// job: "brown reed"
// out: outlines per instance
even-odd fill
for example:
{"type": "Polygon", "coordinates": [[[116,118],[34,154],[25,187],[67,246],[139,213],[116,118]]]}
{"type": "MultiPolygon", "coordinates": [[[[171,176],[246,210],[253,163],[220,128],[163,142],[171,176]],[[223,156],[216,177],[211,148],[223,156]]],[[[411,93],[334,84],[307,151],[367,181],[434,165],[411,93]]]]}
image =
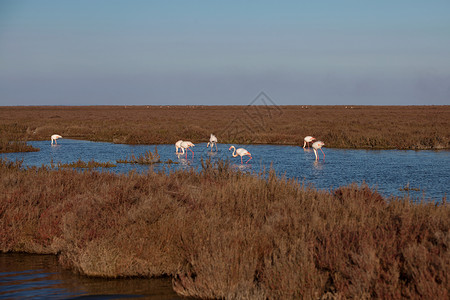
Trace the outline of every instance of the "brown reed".
{"type": "Polygon", "coordinates": [[[172,277],[174,290],[181,295],[203,298],[252,299],[312,299],[372,298],[391,299],[411,298],[448,299],[450,286],[450,208],[443,198],[443,203],[414,203],[407,198],[384,198],[366,186],[349,185],[332,191],[319,191],[300,182],[278,178],[273,171],[255,176],[232,170],[226,162],[203,162],[201,171],[186,170],[167,173],[150,171],[142,175],[134,172],[124,175],[87,170],[82,173],[69,169],[23,168],[20,164],[0,159],[0,250],[58,254],[61,264],[83,274],[106,277],[167,275],[172,277]]]}
{"type": "Polygon", "coordinates": [[[124,159],[119,159],[115,161],[118,163],[122,163],[143,164],[148,164],[161,163],[159,154],[158,153],[157,147],[155,145],[155,150],[153,154],[150,150],[148,150],[143,154],[138,155],[140,156],[135,156],[133,153],[128,159],[128,157],[124,159]]]}
{"type": "Polygon", "coordinates": [[[39,151],[39,149],[27,144],[26,133],[26,129],[22,126],[18,125],[14,123],[12,124],[5,124],[0,127],[0,153],[23,152],[34,152],[39,151]]]}
{"type": "Polygon", "coordinates": [[[341,148],[390,149],[450,149],[450,106],[355,106],[351,108],[344,106],[251,106],[84,106],[68,107],[62,106],[28,107],[0,107],[0,128],[14,132],[16,140],[49,140],[52,134],[57,133],[66,138],[129,144],[171,144],[180,139],[196,142],[207,142],[211,133],[216,135],[220,143],[302,145],[304,136],[311,135],[325,142],[327,147],[341,148]]]}
{"type": "MultiPolygon", "coordinates": [[[[80,158],[78,161],[70,163],[64,163],[58,162],[55,167],[62,168],[79,168],[84,169],[103,168],[107,168],[116,167],[116,165],[111,162],[98,162],[94,160],[93,159],[87,162],[83,161],[80,158]]],[[[50,164],[54,165],[53,160],[50,164]]]]}

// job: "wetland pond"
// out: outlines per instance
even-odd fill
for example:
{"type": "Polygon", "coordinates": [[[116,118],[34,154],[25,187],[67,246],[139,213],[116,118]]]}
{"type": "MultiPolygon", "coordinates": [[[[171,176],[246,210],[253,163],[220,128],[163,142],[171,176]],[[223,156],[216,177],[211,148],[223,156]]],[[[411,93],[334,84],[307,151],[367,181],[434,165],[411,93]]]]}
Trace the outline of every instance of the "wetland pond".
{"type": "MultiPolygon", "coordinates": [[[[246,172],[258,173],[273,168],[278,175],[293,178],[319,189],[330,190],[353,183],[365,183],[387,197],[408,195],[415,201],[428,201],[439,202],[450,193],[450,151],[357,150],[348,150],[324,148],[325,156],[319,150],[320,160],[316,162],[313,150],[295,146],[259,145],[234,145],[238,148],[243,147],[251,153],[253,158],[248,164],[241,164],[240,157],[233,158],[228,144],[218,144],[218,152],[210,152],[205,143],[198,143],[193,149],[194,155],[188,150],[186,155],[176,155],[174,145],[156,145],[161,162],[170,160],[176,163],[160,163],[149,165],[117,163],[115,161],[127,159],[133,155],[137,157],[148,151],[155,152],[155,145],[129,145],[66,139],[59,139],[57,145],[50,145],[50,141],[32,141],[28,143],[35,147],[40,148],[39,152],[0,154],[10,160],[23,160],[23,166],[38,166],[81,161],[112,162],[116,167],[98,169],[107,172],[126,173],[133,170],[144,173],[150,169],[165,171],[190,168],[201,169],[201,159],[215,161],[221,159],[230,161],[231,167],[246,172]]],[[[55,256],[41,256],[35,255],[0,253],[0,298],[65,299],[69,298],[80,299],[119,299],[139,297],[146,299],[182,299],[172,291],[170,279],[118,279],[114,280],[94,279],[74,274],[59,267],[55,256]]]]}
{"type": "Polygon", "coordinates": [[[385,197],[409,195],[413,200],[419,200],[439,202],[450,193],[450,151],[378,150],[358,150],[323,148],[326,157],[319,151],[320,160],[316,162],[313,150],[296,146],[262,145],[234,145],[238,148],[243,147],[252,154],[253,159],[247,164],[241,162],[240,156],[233,158],[228,144],[218,144],[218,152],[211,152],[204,142],[193,147],[194,155],[187,149],[187,155],[175,155],[175,145],[156,145],[162,163],[146,165],[123,163],[116,163],[116,160],[125,160],[133,155],[137,157],[148,151],[155,152],[155,145],[132,145],[65,139],[59,139],[57,145],[50,145],[50,141],[32,141],[28,143],[41,150],[37,152],[0,154],[12,161],[23,160],[23,166],[49,166],[53,163],[71,163],[80,160],[87,162],[93,160],[97,162],[112,162],[116,167],[100,169],[107,172],[117,172],[126,173],[132,170],[145,172],[152,168],[156,170],[185,169],[190,168],[201,169],[201,160],[230,160],[231,166],[242,171],[258,173],[273,168],[278,175],[293,178],[319,189],[330,190],[353,183],[365,183],[376,190],[385,197]],[[163,163],[169,160],[176,162],[172,164],[163,163]]]}

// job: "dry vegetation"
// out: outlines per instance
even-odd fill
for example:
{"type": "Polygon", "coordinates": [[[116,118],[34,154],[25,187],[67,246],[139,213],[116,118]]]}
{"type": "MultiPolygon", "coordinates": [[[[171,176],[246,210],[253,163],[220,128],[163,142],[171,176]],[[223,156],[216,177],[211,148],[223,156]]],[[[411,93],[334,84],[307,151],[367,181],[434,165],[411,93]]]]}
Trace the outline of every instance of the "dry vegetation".
{"type": "Polygon", "coordinates": [[[91,160],[87,162],[83,161],[80,158],[78,161],[70,163],[63,163],[59,162],[55,165],[52,160],[51,163],[51,167],[54,168],[76,168],[85,169],[104,168],[109,168],[116,167],[116,165],[111,162],[98,162],[94,160],[91,160]]]}
{"type": "Polygon", "coordinates": [[[253,176],[234,171],[223,161],[214,166],[205,162],[201,171],[174,171],[169,174],[151,172],[144,174],[130,173],[126,175],[64,169],[36,168],[23,169],[16,163],[0,159],[0,250],[58,254],[61,263],[84,274],[109,277],[130,276],[172,276],[174,290],[181,295],[205,298],[252,299],[321,299],[364,298],[397,299],[405,298],[448,299],[450,288],[450,207],[445,203],[411,203],[408,199],[384,198],[366,186],[349,185],[330,192],[319,191],[292,180],[280,179],[272,173],[253,176]]]}
{"type": "Polygon", "coordinates": [[[7,134],[11,136],[11,140],[49,140],[50,135],[56,133],[68,138],[131,144],[159,144],[174,143],[180,139],[190,140],[194,142],[207,142],[211,133],[215,134],[221,143],[233,143],[246,144],[251,143],[301,145],[305,135],[312,135],[326,143],[327,147],[340,148],[395,149],[450,149],[450,106],[355,106],[351,108],[339,106],[268,106],[132,106],[38,107],[0,107],[0,130],[2,137],[7,134]]]}
{"type": "Polygon", "coordinates": [[[27,144],[27,139],[28,135],[25,126],[19,126],[16,124],[2,124],[0,127],[0,153],[21,152],[30,152],[39,151],[39,149],[27,144]]]}
{"type": "Polygon", "coordinates": [[[160,157],[158,153],[157,147],[155,145],[155,150],[153,154],[150,150],[149,150],[145,152],[145,153],[138,156],[135,156],[133,153],[129,158],[117,160],[116,162],[119,163],[143,164],[150,164],[159,163],[161,162],[160,157]]]}

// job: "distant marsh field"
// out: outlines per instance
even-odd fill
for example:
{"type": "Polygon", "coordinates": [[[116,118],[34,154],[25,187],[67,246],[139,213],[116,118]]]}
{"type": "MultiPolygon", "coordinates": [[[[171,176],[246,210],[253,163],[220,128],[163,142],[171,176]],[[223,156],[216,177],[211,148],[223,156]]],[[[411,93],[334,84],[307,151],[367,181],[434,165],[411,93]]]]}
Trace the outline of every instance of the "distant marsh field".
{"type": "Polygon", "coordinates": [[[302,145],[304,136],[311,135],[325,142],[328,148],[433,150],[450,149],[450,106],[301,106],[249,105],[247,106],[64,106],[42,106],[0,107],[0,151],[5,152],[6,144],[12,141],[41,140],[50,140],[51,135],[57,133],[67,138],[128,144],[171,144],[180,139],[196,142],[207,142],[211,133],[216,135],[220,143],[302,145]]]}

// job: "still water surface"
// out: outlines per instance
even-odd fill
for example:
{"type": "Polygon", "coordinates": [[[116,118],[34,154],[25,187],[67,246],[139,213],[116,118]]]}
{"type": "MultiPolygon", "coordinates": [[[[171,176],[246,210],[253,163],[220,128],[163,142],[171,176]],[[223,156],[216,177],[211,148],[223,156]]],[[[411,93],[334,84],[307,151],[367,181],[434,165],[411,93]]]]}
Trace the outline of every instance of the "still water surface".
{"type": "MultiPolygon", "coordinates": [[[[174,145],[158,145],[157,149],[162,161],[171,160],[179,164],[155,164],[151,166],[132,164],[117,164],[117,167],[103,169],[103,171],[128,173],[132,169],[143,173],[151,168],[158,170],[196,168],[201,168],[201,160],[210,158],[213,162],[219,159],[230,160],[233,167],[248,172],[258,172],[272,168],[280,175],[284,175],[289,178],[295,178],[307,184],[311,184],[316,188],[329,190],[355,182],[359,184],[364,182],[385,196],[399,196],[408,195],[416,200],[440,201],[450,193],[450,151],[356,150],[349,150],[324,148],[325,156],[319,151],[320,161],[316,162],[313,150],[295,146],[257,145],[248,145],[242,146],[252,154],[253,158],[248,164],[241,164],[240,157],[233,158],[228,150],[230,145],[218,144],[218,152],[210,152],[205,143],[200,143],[193,147],[194,155],[188,150],[188,155],[176,156],[174,145]],[[401,190],[408,185],[409,191],[401,190]]],[[[119,159],[126,159],[133,154],[137,156],[149,150],[154,152],[156,146],[142,145],[129,145],[66,139],[58,140],[58,145],[50,145],[50,141],[33,141],[28,143],[41,150],[38,152],[1,154],[10,160],[23,159],[25,166],[33,166],[50,165],[51,161],[65,163],[75,162],[80,159],[84,161],[94,160],[100,162],[115,162],[119,159]]],[[[244,162],[248,159],[244,156],[244,162]]]]}
{"type": "MultiPolygon", "coordinates": [[[[272,168],[280,175],[296,179],[320,189],[328,190],[355,182],[360,184],[364,182],[376,189],[385,196],[399,196],[408,195],[417,200],[440,201],[450,193],[450,151],[348,150],[324,148],[325,156],[319,151],[320,161],[316,163],[313,151],[296,146],[250,145],[242,146],[252,153],[253,159],[247,164],[240,164],[240,157],[233,158],[228,150],[230,145],[218,144],[219,151],[210,153],[205,144],[197,144],[194,148],[194,157],[189,150],[187,156],[176,156],[174,145],[158,145],[157,149],[162,161],[171,160],[179,164],[156,164],[152,165],[120,164],[116,167],[103,169],[102,171],[126,173],[132,170],[145,172],[152,168],[159,170],[201,168],[201,158],[214,160],[229,159],[233,168],[256,173],[272,168]],[[403,191],[399,190],[408,185],[415,190],[403,191]]],[[[65,299],[69,298],[116,299],[139,297],[146,299],[178,299],[177,295],[172,291],[170,279],[128,279],[110,280],[94,279],[76,275],[59,267],[54,256],[41,256],[17,254],[0,254],[0,298],[65,299]]],[[[29,143],[35,147],[40,148],[40,152],[1,154],[10,160],[23,159],[24,166],[50,166],[51,162],[71,163],[78,160],[116,163],[117,159],[125,159],[133,155],[138,156],[149,150],[154,151],[156,146],[116,144],[78,140],[63,139],[58,141],[58,145],[51,146],[49,141],[33,141],[29,143]]]]}
{"type": "Polygon", "coordinates": [[[91,278],[75,274],[70,271],[62,269],[58,264],[56,256],[50,255],[6,254],[0,253],[0,299],[137,299],[151,299],[155,300],[184,299],[176,295],[177,294],[171,289],[171,279],[124,279],[112,280],[96,278],[91,278]]]}

